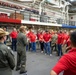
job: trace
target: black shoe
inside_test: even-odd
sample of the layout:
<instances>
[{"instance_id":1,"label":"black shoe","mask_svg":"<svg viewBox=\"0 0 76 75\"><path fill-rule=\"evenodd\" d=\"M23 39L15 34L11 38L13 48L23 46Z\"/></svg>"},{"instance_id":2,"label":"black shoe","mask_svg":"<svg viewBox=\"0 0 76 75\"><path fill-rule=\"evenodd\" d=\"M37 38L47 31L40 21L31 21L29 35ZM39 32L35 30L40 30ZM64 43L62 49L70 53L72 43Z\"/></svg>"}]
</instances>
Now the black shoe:
<instances>
[{"instance_id":1,"label":"black shoe","mask_svg":"<svg viewBox=\"0 0 76 75\"><path fill-rule=\"evenodd\" d=\"M26 73L28 71L20 71L20 74Z\"/></svg>"},{"instance_id":2,"label":"black shoe","mask_svg":"<svg viewBox=\"0 0 76 75\"><path fill-rule=\"evenodd\" d=\"M20 68L16 68L16 71L20 70Z\"/></svg>"}]
</instances>

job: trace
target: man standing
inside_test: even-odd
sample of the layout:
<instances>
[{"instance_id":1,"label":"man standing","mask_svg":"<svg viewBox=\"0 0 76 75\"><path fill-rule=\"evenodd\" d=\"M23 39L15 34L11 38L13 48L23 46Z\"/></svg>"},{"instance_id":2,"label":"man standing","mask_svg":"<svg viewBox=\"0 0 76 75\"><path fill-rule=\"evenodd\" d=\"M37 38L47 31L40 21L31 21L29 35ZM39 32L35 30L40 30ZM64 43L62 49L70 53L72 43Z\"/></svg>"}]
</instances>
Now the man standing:
<instances>
[{"instance_id":1,"label":"man standing","mask_svg":"<svg viewBox=\"0 0 76 75\"><path fill-rule=\"evenodd\" d=\"M36 36L33 31L31 26L29 29L29 34L28 32L27 36L29 39L32 51L35 52L36 52Z\"/></svg>"},{"instance_id":2,"label":"man standing","mask_svg":"<svg viewBox=\"0 0 76 75\"><path fill-rule=\"evenodd\" d=\"M58 54L56 43L57 41L57 36L58 38L57 33L56 31L52 34L51 43L51 54L54 49L55 52L56 50Z\"/></svg>"},{"instance_id":3,"label":"man standing","mask_svg":"<svg viewBox=\"0 0 76 75\"><path fill-rule=\"evenodd\" d=\"M46 30L43 36L44 42L45 54L45 55L48 54L51 56L52 56L51 52L50 43L51 36L47 30Z\"/></svg>"},{"instance_id":4,"label":"man standing","mask_svg":"<svg viewBox=\"0 0 76 75\"><path fill-rule=\"evenodd\" d=\"M27 37L28 43L26 47L27 49L28 50L29 50L30 52L31 48L30 36L32 33L32 27L29 27L29 32L28 30Z\"/></svg>"},{"instance_id":5,"label":"man standing","mask_svg":"<svg viewBox=\"0 0 76 75\"><path fill-rule=\"evenodd\" d=\"M36 36L33 31L32 34L30 36L31 47L33 52L36 52Z\"/></svg>"},{"instance_id":6,"label":"man standing","mask_svg":"<svg viewBox=\"0 0 76 75\"><path fill-rule=\"evenodd\" d=\"M25 35L26 31L25 26L21 26L19 30L21 32L18 33L17 40L17 63L16 70L20 70L20 74L28 72L26 70L26 52L25 48L26 50L27 39Z\"/></svg>"},{"instance_id":7,"label":"man standing","mask_svg":"<svg viewBox=\"0 0 76 75\"><path fill-rule=\"evenodd\" d=\"M58 56L62 56L62 31L59 31L57 37L58 35L57 40L57 44L58 52Z\"/></svg>"},{"instance_id":8,"label":"man standing","mask_svg":"<svg viewBox=\"0 0 76 75\"><path fill-rule=\"evenodd\" d=\"M12 50L16 51L16 47L17 39L17 32L15 27L12 32L11 31L10 35L12 39Z\"/></svg>"},{"instance_id":9,"label":"man standing","mask_svg":"<svg viewBox=\"0 0 76 75\"><path fill-rule=\"evenodd\" d=\"M41 31L39 36L39 40L41 52L42 54L44 51L44 42L43 35L43 31Z\"/></svg>"},{"instance_id":10,"label":"man standing","mask_svg":"<svg viewBox=\"0 0 76 75\"><path fill-rule=\"evenodd\" d=\"M10 34L9 33L0 28L0 75L12 75L12 70L13 70L15 66L15 62L14 55L10 47L6 46L4 43L5 40L6 42L6 35Z\"/></svg>"}]
</instances>

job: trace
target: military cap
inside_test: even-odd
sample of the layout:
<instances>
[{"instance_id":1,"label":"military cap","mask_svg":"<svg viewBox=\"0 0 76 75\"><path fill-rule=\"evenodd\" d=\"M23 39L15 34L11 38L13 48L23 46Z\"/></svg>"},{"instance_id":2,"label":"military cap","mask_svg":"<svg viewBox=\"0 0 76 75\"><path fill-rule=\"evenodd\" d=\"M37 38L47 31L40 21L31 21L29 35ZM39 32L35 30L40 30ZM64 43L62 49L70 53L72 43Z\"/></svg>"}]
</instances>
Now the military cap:
<instances>
[{"instance_id":1,"label":"military cap","mask_svg":"<svg viewBox=\"0 0 76 75\"><path fill-rule=\"evenodd\" d=\"M0 30L0 37L7 35L9 35L9 32L4 31L1 27Z\"/></svg>"}]
</instances>

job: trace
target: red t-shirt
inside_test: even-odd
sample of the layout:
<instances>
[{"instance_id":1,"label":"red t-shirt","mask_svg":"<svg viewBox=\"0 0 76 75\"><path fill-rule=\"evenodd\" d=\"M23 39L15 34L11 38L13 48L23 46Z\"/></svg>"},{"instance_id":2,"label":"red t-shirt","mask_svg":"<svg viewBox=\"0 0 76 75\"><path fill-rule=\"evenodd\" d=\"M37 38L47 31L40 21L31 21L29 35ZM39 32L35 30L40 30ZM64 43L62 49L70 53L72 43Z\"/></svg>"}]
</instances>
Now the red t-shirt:
<instances>
[{"instance_id":1,"label":"red t-shirt","mask_svg":"<svg viewBox=\"0 0 76 75\"><path fill-rule=\"evenodd\" d=\"M70 46L71 44L70 37L67 41L67 46Z\"/></svg>"},{"instance_id":2,"label":"red t-shirt","mask_svg":"<svg viewBox=\"0 0 76 75\"><path fill-rule=\"evenodd\" d=\"M36 42L36 35L33 33L31 33L29 37L30 38L30 42Z\"/></svg>"},{"instance_id":3,"label":"red t-shirt","mask_svg":"<svg viewBox=\"0 0 76 75\"><path fill-rule=\"evenodd\" d=\"M33 32L28 32L27 35L28 39L32 33Z\"/></svg>"},{"instance_id":4,"label":"red t-shirt","mask_svg":"<svg viewBox=\"0 0 76 75\"><path fill-rule=\"evenodd\" d=\"M58 74L63 71L64 71L63 75L76 75L76 48L72 48L69 52L61 57L61 58L52 70L56 72Z\"/></svg>"},{"instance_id":5,"label":"red t-shirt","mask_svg":"<svg viewBox=\"0 0 76 75\"><path fill-rule=\"evenodd\" d=\"M48 42L51 38L51 34L47 33L44 33L43 38L45 42Z\"/></svg>"},{"instance_id":6,"label":"red t-shirt","mask_svg":"<svg viewBox=\"0 0 76 75\"><path fill-rule=\"evenodd\" d=\"M39 41L40 34L41 33L37 33L37 38Z\"/></svg>"},{"instance_id":7,"label":"red t-shirt","mask_svg":"<svg viewBox=\"0 0 76 75\"><path fill-rule=\"evenodd\" d=\"M59 34L58 33L57 44L62 44L62 36L63 35Z\"/></svg>"},{"instance_id":8,"label":"red t-shirt","mask_svg":"<svg viewBox=\"0 0 76 75\"><path fill-rule=\"evenodd\" d=\"M65 44L68 39L68 35L65 33L64 33L60 36L62 36L62 43L63 45L65 40Z\"/></svg>"},{"instance_id":9,"label":"red t-shirt","mask_svg":"<svg viewBox=\"0 0 76 75\"><path fill-rule=\"evenodd\" d=\"M18 33L16 31L12 31L10 34L11 37L13 38L17 38Z\"/></svg>"},{"instance_id":10,"label":"red t-shirt","mask_svg":"<svg viewBox=\"0 0 76 75\"><path fill-rule=\"evenodd\" d=\"M39 37L39 41L43 41L43 34L40 34Z\"/></svg>"}]
</instances>

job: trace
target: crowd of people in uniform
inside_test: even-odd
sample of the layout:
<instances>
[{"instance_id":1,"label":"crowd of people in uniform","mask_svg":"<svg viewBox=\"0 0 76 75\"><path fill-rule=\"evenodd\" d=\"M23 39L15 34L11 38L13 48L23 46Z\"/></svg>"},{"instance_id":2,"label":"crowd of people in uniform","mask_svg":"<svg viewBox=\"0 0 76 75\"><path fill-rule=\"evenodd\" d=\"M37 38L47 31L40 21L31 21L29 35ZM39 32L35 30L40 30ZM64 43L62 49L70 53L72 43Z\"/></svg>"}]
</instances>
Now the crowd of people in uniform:
<instances>
[{"instance_id":1,"label":"crowd of people in uniform","mask_svg":"<svg viewBox=\"0 0 76 75\"><path fill-rule=\"evenodd\" d=\"M37 52L37 47L36 49L37 41L40 46L39 49L42 52L40 53L45 53L45 55L47 54L51 56L52 56L52 52L55 51L57 52L57 56L61 56L71 49L72 48L70 38L70 34L73 33L73 30L69 31L63 30L56 31L52 30L48 31L50 30L39 30L36 34L36 31L35 33L32 27L29 27L27 31L27 27L25 26L21 26L17 31L16 28L12 28L14 29L8 34L9 33L5 31L7 30L5 29L0 28L0 70L1 68L2 70L3 68L2 72L1 70L0 71L0 75L12 75L12 72L10 70L14 69L15 65L14 55L12 51L13 51L17 51L17 58L16 71L20 70L20 74L25 73L27 72L26 67L26 51ZM6 45L6 41L8 36L5 35L9 35L10 36L12 41L11 40L12 44L11 42L11 48ZM54 71L53 71L50 73L52 74L50 75L55 75L53 74L57 75ZM54 68L55 69L52 69L56 71L58 70ZM6 72L3 72L3 69L4 71ZM54 72L55 73L51 73L53 72ZM12 50L11 49L12 47Z\"/></svg>"}]
</instances>

